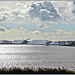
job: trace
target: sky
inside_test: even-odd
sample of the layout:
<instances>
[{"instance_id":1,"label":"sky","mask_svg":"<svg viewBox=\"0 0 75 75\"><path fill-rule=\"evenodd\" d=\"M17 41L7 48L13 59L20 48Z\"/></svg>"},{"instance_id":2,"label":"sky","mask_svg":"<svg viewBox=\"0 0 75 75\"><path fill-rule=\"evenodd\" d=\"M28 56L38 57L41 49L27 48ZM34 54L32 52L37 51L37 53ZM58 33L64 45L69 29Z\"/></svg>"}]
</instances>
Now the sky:
<instances>
[{"instance_id":1,"label":"sky","mask_svg":"<svg viewBox=\"0 0 75 75\"><path fill-rule=\"evenodd\" d=\"M0 40L22 40L30 38L30 40L50 40L54 41L65 40L75 40L75 1L0 1Z\"/></svg>"}]
</instances>

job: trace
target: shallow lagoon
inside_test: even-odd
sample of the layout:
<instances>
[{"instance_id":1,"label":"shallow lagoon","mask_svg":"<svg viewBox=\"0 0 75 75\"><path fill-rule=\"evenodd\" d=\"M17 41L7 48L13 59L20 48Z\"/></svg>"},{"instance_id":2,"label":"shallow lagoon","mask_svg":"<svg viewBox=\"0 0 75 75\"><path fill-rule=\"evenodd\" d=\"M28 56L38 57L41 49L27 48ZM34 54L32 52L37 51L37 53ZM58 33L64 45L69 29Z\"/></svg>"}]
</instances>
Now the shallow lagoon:
<instances>
[{"instance_id":1,"label":"shallow lagoon","mask_svg":"<svg viewBox=\"0 0 75 75\"><path fill-rule=\"evenodd\" d=\"M62 67L75 70L75 47L67 46L53 46L37 45L0 45L0 67L22 67L20 68L27 67L32 67L30 68L34 67L32 68L36 67L34 68L39 67L48 67L52 68L50 67L55 68Z\"/></svg>"}]
</instances>

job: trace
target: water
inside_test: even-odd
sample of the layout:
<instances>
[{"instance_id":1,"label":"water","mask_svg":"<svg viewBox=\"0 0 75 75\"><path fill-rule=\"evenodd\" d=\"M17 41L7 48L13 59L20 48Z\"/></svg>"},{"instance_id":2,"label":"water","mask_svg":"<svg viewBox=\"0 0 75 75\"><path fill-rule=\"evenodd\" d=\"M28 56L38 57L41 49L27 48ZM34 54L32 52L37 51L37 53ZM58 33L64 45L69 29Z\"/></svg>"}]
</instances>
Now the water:
<instances>
[{"instance_id":1,"label":"water","mask_svg":"<svg viewBox=\"0 0 75 75\"><path fill-rule=\"evenodd\" d=\"M36 67L34 68L39 67L49 67L56 68L65 66L64 67L66 68L75 70L75 47L63 46L53 46L37 45L0 45L0 67L8 67L6 68L11 67L22 67L20 68L27 67Z\"/></svg>"}]
</instances>

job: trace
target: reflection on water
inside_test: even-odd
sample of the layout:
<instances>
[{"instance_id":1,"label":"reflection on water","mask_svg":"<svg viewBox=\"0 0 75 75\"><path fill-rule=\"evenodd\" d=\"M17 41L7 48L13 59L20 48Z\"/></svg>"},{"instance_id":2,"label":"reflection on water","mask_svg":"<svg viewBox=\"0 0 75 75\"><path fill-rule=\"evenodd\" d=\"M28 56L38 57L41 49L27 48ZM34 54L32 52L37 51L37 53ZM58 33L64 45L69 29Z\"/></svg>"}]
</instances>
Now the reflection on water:
<instances>
[{"instance_id":1,"label":"reflection on water","mask_svg":"<svg viewBox=\"0 0 75 75\"><path fill-rule=\"evenodd\" d=\"M61 67L65 66L63 67L70 69L75 69L75 47L63 46L51 46L37 45L0 45L0 67L15 67L13 66L20 67Z\"/></svg>"}]
</instances>

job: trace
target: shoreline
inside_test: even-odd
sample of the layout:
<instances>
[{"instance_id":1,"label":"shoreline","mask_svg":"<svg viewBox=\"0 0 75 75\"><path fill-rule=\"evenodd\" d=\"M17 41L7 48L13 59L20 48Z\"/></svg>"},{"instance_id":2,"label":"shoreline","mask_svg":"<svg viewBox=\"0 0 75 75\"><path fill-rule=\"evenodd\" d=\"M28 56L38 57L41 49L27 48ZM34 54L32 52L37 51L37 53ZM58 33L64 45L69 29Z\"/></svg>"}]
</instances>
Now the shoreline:
<instances>
[{"instance_id":1,"label":"shoreline","mask_svg":"<svg viewBox=\"0 0 75 75\"><path fill-rule=\"evenodd\" d=\"M40 46L58 46L69 47L75 47L75 46L69 45L46 45L40 44L42 45L38 44L0 44L1 45L30 45L34 46L32 45L37 46L35 45Z\"/></svg>"}]
</instances>

